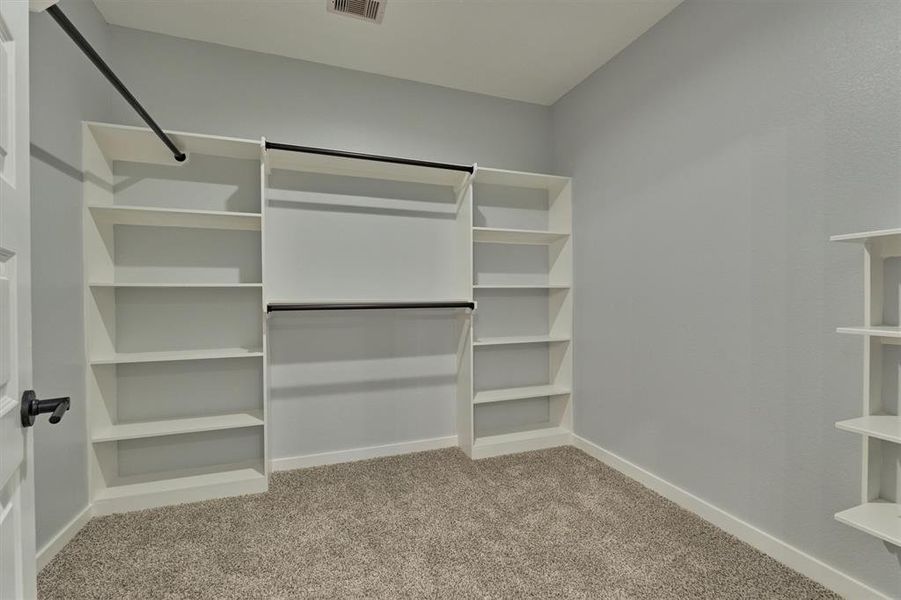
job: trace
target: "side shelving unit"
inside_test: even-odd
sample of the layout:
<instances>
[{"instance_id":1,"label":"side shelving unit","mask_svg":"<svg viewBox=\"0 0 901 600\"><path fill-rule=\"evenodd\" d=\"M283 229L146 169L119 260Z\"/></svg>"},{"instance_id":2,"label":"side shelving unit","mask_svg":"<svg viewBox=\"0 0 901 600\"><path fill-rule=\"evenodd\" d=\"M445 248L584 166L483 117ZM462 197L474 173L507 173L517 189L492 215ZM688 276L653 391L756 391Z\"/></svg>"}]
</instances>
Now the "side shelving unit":
<instances>
[{"instance_id":1,"label":"side shelving unit","mask_svg":"<svg viewBox=\"0 0 901 600\"><path fill-rule=\"evenodd\" d=\"M864 323L859 326L838 328L839 333L864 336L864 383L862 416L838 422L836 428L862 435L862 465L861 504L835 514L837 520L897 546L901 546L901 479L897 472L897 466L901 461L901 420L898 403L899 394L897 373L901 363L901 353L897 347L901 341L901 323L896 322L897 316L891 316L885 305L888 290L885 284L886 259L901 259L901 228L866 233L832 236L831 241L861 243L865 253L864 274L864 288L865 300ZM891 382L885 378L887 370L896 373ZM886 370L886 357L893 363ZM894 394L885 388L895 385Z\"/></svg>"},{"instance_id":2,"label":"side shelving unit","mask_svg":"<svg viewBox=\"0 0 901 600\"><path fill-rule=\"evenodd\" d=\"M572 430L572 281L571 184L568 178L538 174L478 168L472 183L473 226L472 230L473 256L472 290L478 304L472 334L472 374L473 392L469 406L459 408L461 446L473 459L569 444Z\"/></svg>"},{"instance_id":3,"label":"side shelving unit","mask_svg":"<svg viewBox=\"0 0 901 600\"><path fill-rule=\"evenodd\" d=\"M176 133L172 137L190 156L185 164L176 163L149 129L96 123L83 124L85 302L88 422L91 445L89 474L94 511L101 514L267 490L262 287L260 141Z\"/></svg>"}]
</instances>

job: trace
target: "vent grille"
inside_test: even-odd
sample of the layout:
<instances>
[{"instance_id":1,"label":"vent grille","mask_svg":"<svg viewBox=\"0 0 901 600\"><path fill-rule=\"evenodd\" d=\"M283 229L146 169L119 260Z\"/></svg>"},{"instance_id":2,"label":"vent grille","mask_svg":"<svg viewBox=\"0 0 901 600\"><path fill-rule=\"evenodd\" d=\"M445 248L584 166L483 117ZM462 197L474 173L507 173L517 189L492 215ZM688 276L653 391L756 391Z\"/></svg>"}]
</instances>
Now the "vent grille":
<instances>
[{"instance_id":1,"label":"vent grille","mask_svg":"<svg viewBox=\"0 0 901 600\"><path fill-rule=\"evenodd\" d=\"M376 23L381 23L383 18L386 0L328 0L328 10L335 13L342 14L363 20Z\"/></svg>"}]
</instances>

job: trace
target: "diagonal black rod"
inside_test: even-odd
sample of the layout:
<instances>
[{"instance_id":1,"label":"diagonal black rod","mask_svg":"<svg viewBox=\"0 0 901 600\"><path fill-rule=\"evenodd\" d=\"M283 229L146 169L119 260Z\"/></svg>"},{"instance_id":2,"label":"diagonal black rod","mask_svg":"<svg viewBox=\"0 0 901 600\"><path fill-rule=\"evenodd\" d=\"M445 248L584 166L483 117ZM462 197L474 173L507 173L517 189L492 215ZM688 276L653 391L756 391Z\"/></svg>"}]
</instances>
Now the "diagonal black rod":
<instances>
[{"instance_id":1,"label":"diagonal black rod","mask_svg":"<svg viewBox=\"0 0 901 600\"><path fill-rule=\"evenodd\" d=\"M132 107L169 149L177 162L183 162L187 156L178 148L170 138L157 124L133 95L126 87L62 11L57 4L49 7L47 11L56 22Z\"/></svg>"}]
</instances>

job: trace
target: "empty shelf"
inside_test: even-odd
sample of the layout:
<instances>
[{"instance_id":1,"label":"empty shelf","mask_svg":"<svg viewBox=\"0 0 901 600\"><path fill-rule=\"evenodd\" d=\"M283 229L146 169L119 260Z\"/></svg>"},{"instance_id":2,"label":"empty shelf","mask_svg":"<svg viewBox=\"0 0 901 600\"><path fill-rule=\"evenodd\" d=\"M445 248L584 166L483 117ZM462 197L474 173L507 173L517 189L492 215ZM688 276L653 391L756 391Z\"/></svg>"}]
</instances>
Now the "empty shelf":
<instances>
[{"instance_id":1,"label":"empty shelf","mask_svg":"<svg viewBox=\"0 0 901 600\"><path fill-rule=\"evenodd\" d=\"M88 285L93 288L215 288L262 288L262 283L176 283L172 282L166 283L141 283L109 282L92 282Z\"/></svg>"},{"instance_id":2,"label":"empty shelf","mask_svg":"<svg viewBox=\"0 0 901 600\"><path fill-rule=\"evenodd\" d=\"M838 513L834 517L839 521L897 546L901 546L901 505L888 502L870 502Z\"/></svg>"},{"instance_id":3,"label":"empty shelf","mask_svg":"<svg viewBox=\"0 0 901 600\"><path fill-rule=\"evenodd\" d=\"M507 244L520 244L543 245L552 243L569 237L569 233L534 230L525 230L507 229L476 227L473 230L473 242Z\"/></svg>"},{"instance_id":4,"label":"empty shelf","mask_svg":"<svg viewBox=\"0 0 901 600\"><path fill-rule=\"evenodd\" d=\"M475 183L505 186L547 190L552 197L558 195L570 182L569 178L553 175L485 168L480 167L477 171L474 179Z\"/></svg>"},{"instance_id":5,"label":"empty shelf","mask_svg":"<svg viewBox=\"0 0 901 600\"><path fill-rule=\"evenodd\" d=\"M838 328L837 331L844 334L863 335L867 336L893 338L901 338L901 327L893 326L864 326L862 327L848 327Z\"/></svg>"},{"instance_id":6,"label":"empty shelf","mask_svg":"<svg viewBox=\"0 0 901 600\"><path fill-rule=\"evenodd\" d=\"M571 287L566 284L474 284L473 289L498 290L520 290L543 289L568 289Z\"/></svg>"},{"instance_id":7,"label":"empty shelf","mask_svg":"<svg viewBox=\"0 0 901 600\"><path fill-rule=\"evenodd\" d=\"M837 235L829 237L831 241L848 242L860 242L862 243L872 239L896 237L901 238L901 228L894 229L880 230L875 231L847 234Z\"/></svg>"},{"instance_id":8,"label":"empty shelf","mask_svg":"<svg viewBox=\"0 0 901 600\"><path fill-rule=\"evenodd\" d=\"M229 230L244 230L257 231L261 230L261 215L257 213L247 213L223 211L212 211L129 206L90 206L89 210L97 222L121 225L168 227L203 228Z\"/></svg>"},{"instance_id":9,"label":"empty shelf","mask_svg":"<svg viewBox=\"0 0 901 600\"><path fill-rule=\"evenodd\" d=\"M248 412L219 415L119 424L99 428L92 433L92 442L105 442L211 431L263 426L262 411L248 411Z\"/></svg>"},{"instance_id":10,"label":"empty shelf","mask_svg":"<svg viewBox=\"0 0 901 600\"><path fill-rule=\"evenodd\" d=\"M532 386L513 388L508 388L479 391L474 394L473 404L479 404L501 402L513 400L535 398L566 394L570 393L569 387L558 385L539 385L537 386Z\"/></svg>"},{"instance_id":11,"label":"empty shelf","mask_svg":"<svg viewBox=\"0 0 901 600\"><path fill-rule=\"evenodd\" d=\"M477 339L473 342L474 346L490 346L505 345L522 344L566 342L570 341L570 337L540 335L534 336L493 337L491 337Z\"/></svg>"},{"instance_id":12,"label":"empty shelf","mask_svg":"<svg viewBox=\"0 0 901 600\"><path fill-rule=\"evenodd\" d=\"M496 435L486 435L478 436L473 444L473 447L486 446L490 446L520 442L524 442L544 438L551 438L559 436L569 436L570 432L561 427L540 427L536 429L529 429L525 431L519 431L512 433L503 433Z\"/></svg>"},{"instance_id":13,"label":"empty shelf","mask_svg":"<svg viewBox=\"0 0 901 600\"><path fill-rule=\"evenodd\" d=\"M871 415L837 422L835 426L839 429L865 435L887 441L897 443L901 443L901 417L892 415Z\"/></svg>"},{"instance_id":14,"label":"empty shelf","mask_svg":"<svg viewBox=\"0 0 901 600\"><path fill-rule=\"evenodd\" d=\"M262 484L264 490L266 478L261 465L252 463L240 463L229 465L219 465L201 468L116 478L110 485L96 494L95 500L106 501L135 496L190 490L196 488L237 484Z\"/></svg>"},{"instance_id":15,"label":"empty shelf","mask_svg":"<svg viewBox=\"0 0 901 600\"><path fill-rule=\"evenodd\" d=\"M109 356L90 359L90 364L96 365L165 362L220 359L262 357L263 353L261 349L229 348L222 349L203 349L195 350L119 353Z\"/></svg>"}]
</instances>

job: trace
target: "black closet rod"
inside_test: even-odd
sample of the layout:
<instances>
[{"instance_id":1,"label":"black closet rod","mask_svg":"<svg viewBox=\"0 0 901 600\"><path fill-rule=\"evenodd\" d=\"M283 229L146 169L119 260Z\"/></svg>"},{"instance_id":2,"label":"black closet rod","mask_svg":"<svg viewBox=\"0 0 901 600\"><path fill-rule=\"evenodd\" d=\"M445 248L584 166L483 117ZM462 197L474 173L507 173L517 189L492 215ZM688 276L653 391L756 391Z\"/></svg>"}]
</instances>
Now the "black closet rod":
<instances>
[{"instance_id":1,"label":"black closet rod","mask_svg":"<svg viewBox=\"0 0 901 600\"><path fill-rule=\"evenodd\" d=\"M462 308L475 310L475 303L470 301L419 301L417 302L379 302L357 303L271 303L267 305L267 312L296 311L318 311L341 310L400 309L452 308Z\"/></svg>"},{"instance_id":2,"label":"black closet rod","mask_svg":"<svg viewBox=\"0 0 901 600\"><path fill-rule=\"evenodd\" d=\"M472 173L474 172L474 166L468 165L436 162L404 158L353 152L313 147L302 146L266 141L266 149L287 151L355 159L432 168Z\"/></svg>"},{"instance_id":3,"label":"black closet rod","mask_svg":"<svg viewBox=\"0 0 901 600\"><path fill-rule=\"evenodd\" d=\"M183 162L186 157L156 123L134 96L126 87L62 11L58 5L53 5L46 9L48 13L114 87L141 117L173 154L176 161Z\"/></svg>"}]
</instances>

